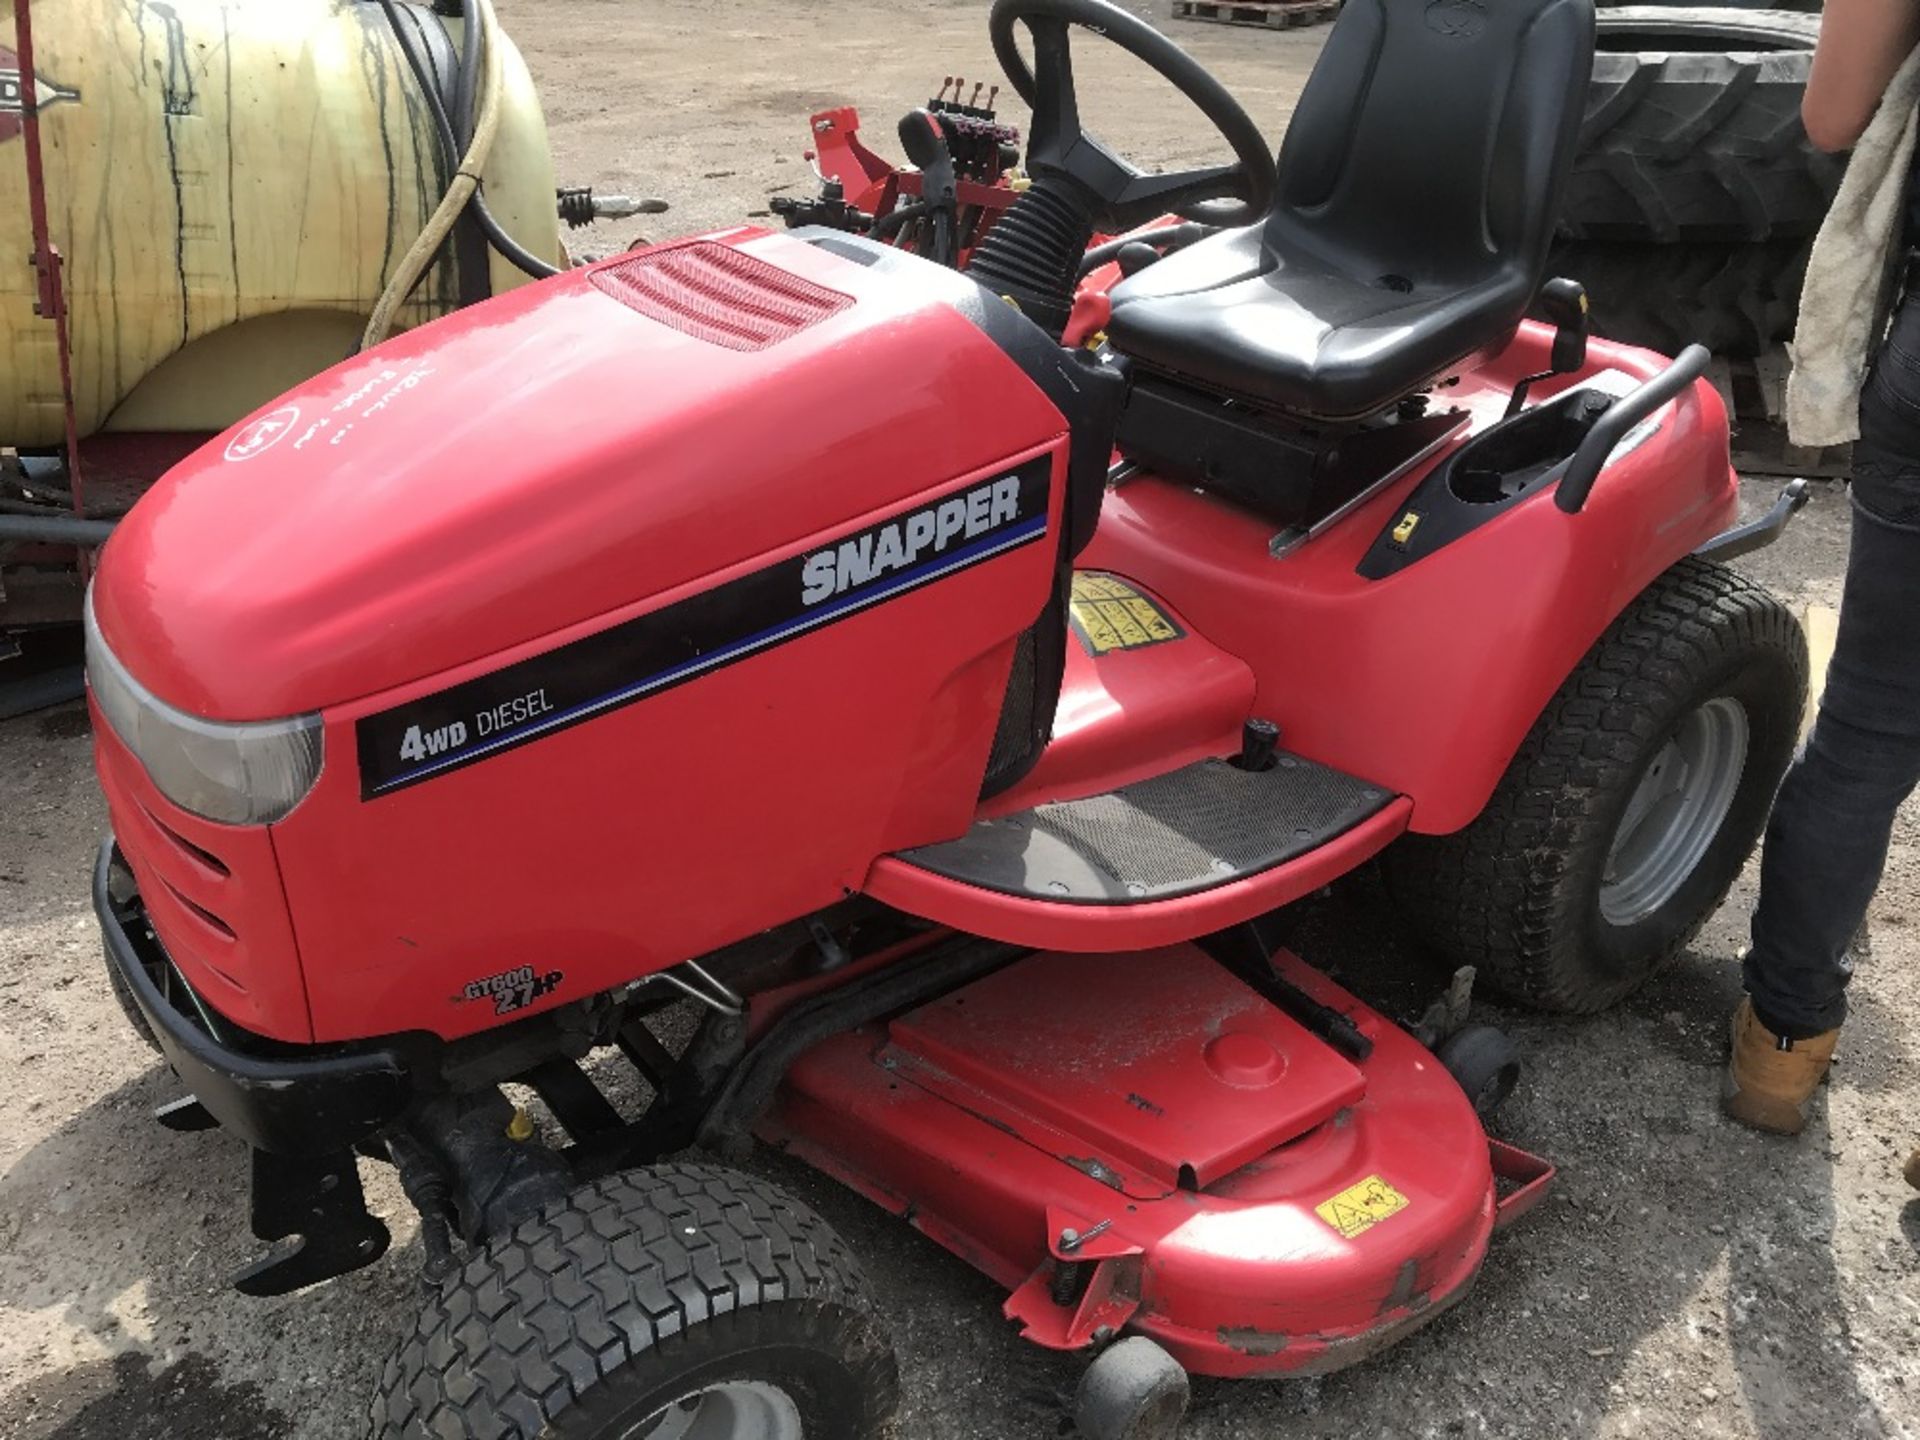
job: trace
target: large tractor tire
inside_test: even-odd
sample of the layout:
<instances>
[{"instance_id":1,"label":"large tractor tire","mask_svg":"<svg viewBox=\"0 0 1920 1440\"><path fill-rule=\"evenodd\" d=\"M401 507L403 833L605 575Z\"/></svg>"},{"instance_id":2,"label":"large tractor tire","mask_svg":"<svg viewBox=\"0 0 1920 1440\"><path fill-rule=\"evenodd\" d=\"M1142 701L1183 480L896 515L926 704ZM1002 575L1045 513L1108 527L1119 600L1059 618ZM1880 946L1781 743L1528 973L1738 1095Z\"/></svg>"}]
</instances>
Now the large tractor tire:
<instances>
[{"instance_id":1,"label":"large tractor tire","mask_svg":"<svg viewBox=\"0 0 1920 1440\"><path fill-rule=\"evenodd\" d=\"M1820 24L1819 15L1744 9L1627 6L1600 11L1596 59L1577 156L1568 185L1561 230L1569 239L1693 244L1806 239L1817 231L1844 169L1843 159L1817 151L1807 139L1799 113Z\"/></svg>"},{"instance_id":2,"label":"large tractor tire","mask_svg":"<svg viewBox=\"0 0 1920 1440\"><path fill-rule=\"evenodd\" d=\"M1624 998L1680 952L1722 901L1753 850L1796 742L1809 673L1805 641L1796 618L1767 591L1720 565L1689 558L1659 577L1602 636L1536 722L1480 817L1455 835L1403 837L1383 857L1389 887L1415 934L1453 966L1476 965L1480 981L1512 1001L1551 1011L1595 1012Z\"/></svg>"},{"instance_id":3,"label":"large tractor tire","mask_svg":"<svg viewBox=\"0 0 1920 1440\"><path fill-rule=\"evenodd\" d=\"M1670 355L1693 343L1702 343L1718 356L1751 359L1792 337L1811 241L1778 240L1757 244L1666 245L1635 243L1570 242L1555 247L1550 273L1580 281L1590 295L1592 328L1600 335Z\"/></svg>"}]
</instances>

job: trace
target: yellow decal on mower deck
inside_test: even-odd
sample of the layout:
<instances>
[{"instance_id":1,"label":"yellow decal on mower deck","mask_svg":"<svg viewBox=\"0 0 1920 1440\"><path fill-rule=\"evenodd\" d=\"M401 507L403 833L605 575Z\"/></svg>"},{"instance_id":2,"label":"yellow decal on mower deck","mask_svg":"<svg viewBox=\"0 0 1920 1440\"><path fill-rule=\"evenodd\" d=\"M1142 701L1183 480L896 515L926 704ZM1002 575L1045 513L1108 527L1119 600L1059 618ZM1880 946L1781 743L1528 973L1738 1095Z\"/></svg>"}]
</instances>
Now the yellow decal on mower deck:
<instances>
[{"instance_id":1,"label":"yellow decal on mower deck","mask_svg":"<svg viewBox=\"0 0 1920 1440\"><path fill-rule=\"evenodd\" d=\"M1114 651L1137 649L1184 638L1185 633L1156 602L1120 578L1103 572L1075 572L1072 585L1070 609L1072 628L1090 655L1098 657Z\"/></svg>"},{"instance_id":2,"label":"yellow decal on mower deck","mask_svg":"<svg viewBox=\"0 0 1920 1440\"><path fill-rule=\"evenodd\" d=\"M1409 1206L1409 1199L1389 1185L1380 1176L1376 1175L1334 1195L1316 1207L1316 1213L1344 1238L1351 1239Z\"/></svg>"}]
</instances>

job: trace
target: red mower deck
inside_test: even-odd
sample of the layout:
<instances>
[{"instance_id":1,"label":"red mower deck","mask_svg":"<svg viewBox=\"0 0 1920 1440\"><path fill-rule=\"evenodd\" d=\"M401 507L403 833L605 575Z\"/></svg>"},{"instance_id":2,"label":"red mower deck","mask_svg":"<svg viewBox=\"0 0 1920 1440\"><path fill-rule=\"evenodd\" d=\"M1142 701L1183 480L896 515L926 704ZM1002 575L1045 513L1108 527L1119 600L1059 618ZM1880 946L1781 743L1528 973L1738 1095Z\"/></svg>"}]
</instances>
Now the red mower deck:
<instances>
[{"instance_id":1,"label":"red mower deck","mask_svg":"<svg viewBox=\"0 0 1920 1440\"><path fill-rule=\"evenodd\" d=\"M1276 956L1276 970L1317 1000L1352 1015L1374 1049L1354 1064L1190 946L1114 954L1037 953L882 1026L866 1027L818 1047L796 1066L763 1134L881 1203L1013 1292L1006 1311L1037 1344L1072 1350L1126 1327L1154 1338L1193 1373L1237 1377L1312 1374L1342 1366L1420 1325L1466 1294L1502 1208L1480 1119L1423 1046L1292 955ZM1089 1046L1062 1047L1048 1018L1070 1004Z\"/></svg>"}]
</instances>

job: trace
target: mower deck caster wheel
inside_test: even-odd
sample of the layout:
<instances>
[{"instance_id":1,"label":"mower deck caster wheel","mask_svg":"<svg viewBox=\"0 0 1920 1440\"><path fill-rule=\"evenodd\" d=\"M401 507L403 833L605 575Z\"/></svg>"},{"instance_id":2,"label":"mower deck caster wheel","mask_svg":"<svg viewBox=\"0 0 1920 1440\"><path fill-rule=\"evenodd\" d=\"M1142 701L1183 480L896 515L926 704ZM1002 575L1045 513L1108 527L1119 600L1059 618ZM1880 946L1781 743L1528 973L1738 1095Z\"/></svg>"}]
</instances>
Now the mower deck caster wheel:
<instances>
[{"instance_id":1,"label":"mower deck caster wheel","mask_svg":"<svg viewBox=\"0 0 1920 1440\"><path fill-rule=\"evenodd\" d=\"M1088 1366L1079 1384L1075 1414L1077 1434L1084 1440L1174 1440L1189 1400L1189 1380L1184 1368L1154 1341L1136 1335L1119 1341L1104 1351Z\"/></svg>"},{"instance_id":2,"label":"mower deck caster wheel","mask_svg":"<svg viewBox=\"0 0 1920 1440\"><path fill-rule=\"evenodd\" d=\"M1517 1084L1520 1069L1517 1049L1506 1035L1491 1025L1470 1025L1459 1030L1440 1045L1436 1056L1460 1086L1483 1119L1492 1115L1509 1097Z\"/></svg>"}]
</instances>

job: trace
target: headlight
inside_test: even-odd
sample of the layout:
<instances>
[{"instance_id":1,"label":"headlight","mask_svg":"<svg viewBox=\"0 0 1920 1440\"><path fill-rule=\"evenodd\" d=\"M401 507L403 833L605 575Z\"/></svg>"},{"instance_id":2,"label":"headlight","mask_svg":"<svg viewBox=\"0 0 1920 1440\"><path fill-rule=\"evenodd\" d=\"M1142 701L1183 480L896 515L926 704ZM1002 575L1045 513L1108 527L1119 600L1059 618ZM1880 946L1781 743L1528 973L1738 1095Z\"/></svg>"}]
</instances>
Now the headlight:
<instances>
[{"instance_id":1,"label":"headlight","mask_svg":"<svg viewBox=\"0 0 1920 1440\"><path fill-rule=\"evenodd\" d=\"M322 767L322 729L319 715L234 724L203 720L169 706L138 683L106 646L95 619L90 588L85 605L86 675L96 703L120 739L140 761L157 788L172 802L205 819L231 824L263 824L285 817L311 789Z\"/></svg>"}]
</instances>

